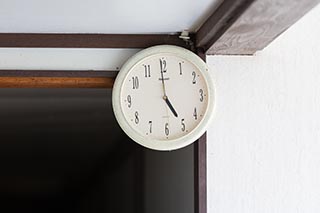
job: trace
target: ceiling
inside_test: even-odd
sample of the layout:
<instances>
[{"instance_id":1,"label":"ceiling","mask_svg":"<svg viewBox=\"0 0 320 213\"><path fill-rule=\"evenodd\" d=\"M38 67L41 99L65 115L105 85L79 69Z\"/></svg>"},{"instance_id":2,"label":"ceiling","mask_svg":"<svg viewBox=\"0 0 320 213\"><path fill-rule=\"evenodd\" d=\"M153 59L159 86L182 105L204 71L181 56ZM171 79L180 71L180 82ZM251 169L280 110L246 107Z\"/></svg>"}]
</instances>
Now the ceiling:
<instances>
[{"instance_id":1,"label":"ceiling","mask_svg":"<svg viewBox=\"0 0 320 213\"><path fill-rule=\"evenodd\" d=\"M126 34L141 33L168 33L179 32L186 29L194 32L223 0L174 0L163 0L159 1L155 0L70 0L57 0L53 1L45 0L30 0L26 1L14 0L1 0L0 15L0 32L39 33L120 33Z\"/></svg>"}]
</instances>

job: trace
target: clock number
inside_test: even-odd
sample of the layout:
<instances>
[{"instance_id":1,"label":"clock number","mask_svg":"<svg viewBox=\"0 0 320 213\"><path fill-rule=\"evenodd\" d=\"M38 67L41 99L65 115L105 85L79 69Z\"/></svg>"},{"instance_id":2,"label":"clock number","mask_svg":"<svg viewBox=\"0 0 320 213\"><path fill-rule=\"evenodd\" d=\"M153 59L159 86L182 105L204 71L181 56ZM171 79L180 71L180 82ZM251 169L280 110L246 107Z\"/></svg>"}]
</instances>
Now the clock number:
<instances>
[{"instance_id":1,"label":"clock number","mask_svg":"<svg viewBox=\"0 0 320 213\"><path fill-rule=\"evenodd\" d=\"M166 60L162 59L160 59L160 68L162 73L166 73L167 70L166 65Z\"/></svg>"},{"instance_id":2,"label":"clock number","mask_svg":"<svg viewBox=\"0 0 320 213\"><path fill-rule=\"evenodd\" d=\"M168 136L169 134L169 124L167 122L165 125L165 135Z\"/></svg>"},{"instance_id":3,"label":"clock number","mask_svg":"<svg viewBox=\"0 0 320 213\"><path fill-rule=\"evenodd\" d=\"M179 64L180 75L182 75L182 63L180 61Z\"/></svg>"},{"instance_id":4,"label":"clock number","mask_svg":"<svg viewBox=\"0 0 320 213\"><path fill-rule=\"evenodd\" d=\"M196 121L197 119L197 110L198 109L194 108L194 112L193 115L195 119Z\"/></svg>"},{"instance_id":5,"label":"clock number","mask_svg":"<svg viewBox=\"0 0 320 213\"><path fill-rule=\"evenodd\" d=\"M151 77L150 66L151 65L143 65L145 70L145 76L146 78Z\"/></svg>"},{"instance_id":6,"label":"clock number","mask_svg":"<svg viewBox=\"0 0 320 213\"><path fill-rule=\"evenodd\" d=\"M139 80L137 76L133 77L132 76L133 89L138 89L139 87Z\"/></svg>"},{"instance_id":7,"label":"clock number","mask_svg":"<svg viewBox=\"0 0 320 213\"><path fill-rule=\"evenodd\" d=\"M193 77L192 84L196 84L196 72L194 71L193 70L192 75Z\"/></svg>"},{"instance_id":8,"label":"clock number","mask_svg":"<svg viewBox=\"0 0 320 213\"><path fill-rule=\"evenodd\" d=\"M127 97L128 107L130 108L132 104L131 97L129 94Z\"/></svg>"},{"instance_id":9,"label":"clock number","mask_svg":"<svg viewBox=\"0 0 320 213\"><path fill-rule=\"evenodd\" d=\"M181 126L182 124L181 130L184 131L185 131L185 125L184 120L186 119L181 119Z\"/></svg>"},{"instance_id":10,"label":"clock number","mask_svg":"<svg viewBox=\"0 0 320 213\"><path fill-rule=\"evenodd\" d=\"M138 124L139 122L139 115L137 111L135 113L135 123Z\"/></svg>"},{"instance_id":11,"label":"clock number","mask_svg":"<svg viewBox=\"0 0 320 213\"><path fill-rule=\"evenodd\" d=\"M199 90L200 96L200 102L203 102L204 98L203 94L204 96L203 91L203 89L201 89Z\"/></svg>"},{"instance_id":12,"label":"clock number","mask_svg":"<svg viewBox=\"0 0 320 213\"><path fill-rule=\"evenodd\" d=\"M152 133L152 121L149 121L150 128L149 129L149 133Z\"/></svg>"}]
</instances>

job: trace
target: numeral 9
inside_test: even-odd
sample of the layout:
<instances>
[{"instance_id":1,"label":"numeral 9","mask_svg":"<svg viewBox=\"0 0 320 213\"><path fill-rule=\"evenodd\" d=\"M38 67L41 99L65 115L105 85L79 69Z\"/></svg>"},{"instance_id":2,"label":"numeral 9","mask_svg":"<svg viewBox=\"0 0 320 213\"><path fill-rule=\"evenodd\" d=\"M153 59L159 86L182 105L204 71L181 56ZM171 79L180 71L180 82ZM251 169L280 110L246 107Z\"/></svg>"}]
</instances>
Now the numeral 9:
<instances>
[{"instance_id":1,"label":"numeral 9","mask_svg":"<svg viewBox=\"0 0 320 213\"><path fill-rule=\"evenodd\" d=\"M128 107L130 108L132 104L131 97L129 94L127 97Z\"/></svg>"}]
</instances>

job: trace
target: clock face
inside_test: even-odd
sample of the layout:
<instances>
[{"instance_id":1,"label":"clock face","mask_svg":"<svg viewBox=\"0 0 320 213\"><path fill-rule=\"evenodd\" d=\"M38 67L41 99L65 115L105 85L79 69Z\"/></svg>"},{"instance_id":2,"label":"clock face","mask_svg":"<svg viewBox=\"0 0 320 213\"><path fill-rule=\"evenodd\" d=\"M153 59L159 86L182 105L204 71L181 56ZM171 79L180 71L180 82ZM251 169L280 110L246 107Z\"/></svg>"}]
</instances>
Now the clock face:
<instances>
[{"instance_id":1,"label":"clock face","mask_svg":"<svg viewBox=\"0 0 320 213\"><path fill-rule=\"evenodd\" d=\"M207 69L203 70L187 57L170 52L159 52L151 53L146 56L135 60L122 77L117 94L117 104L118 102L116 117L121 116L121 126L134 140L150 148L162 150L179 148L189 144L197 138L189 136L200 136L205 130L203 127L199 130L200 125L207 118L211 99L210 86L203 72L208 72Z\"/></svg>"}]
</instances>

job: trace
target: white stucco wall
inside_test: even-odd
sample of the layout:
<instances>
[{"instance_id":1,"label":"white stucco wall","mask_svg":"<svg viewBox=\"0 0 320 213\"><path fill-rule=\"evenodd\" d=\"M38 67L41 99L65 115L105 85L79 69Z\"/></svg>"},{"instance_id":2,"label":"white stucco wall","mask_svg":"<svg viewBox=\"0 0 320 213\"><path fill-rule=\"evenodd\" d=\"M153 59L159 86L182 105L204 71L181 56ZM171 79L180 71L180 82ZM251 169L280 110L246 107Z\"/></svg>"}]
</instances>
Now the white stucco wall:
<instances>
[{"instance_id":1,"label":"white stucco wall","mask_svg":"<svg viewBox=\"0 0 320 213\"><path fill-rule=\"evenodd\" d=\"M275 212L286 213L301 212L305 213L320 212L320 23L320 6L318 6L278 38L268 47L254 56L210 56L207 60L214 73L216 85L217 97L215 118L208 131L208 213L252 213Z\"/></svg>"}]
</instances>

